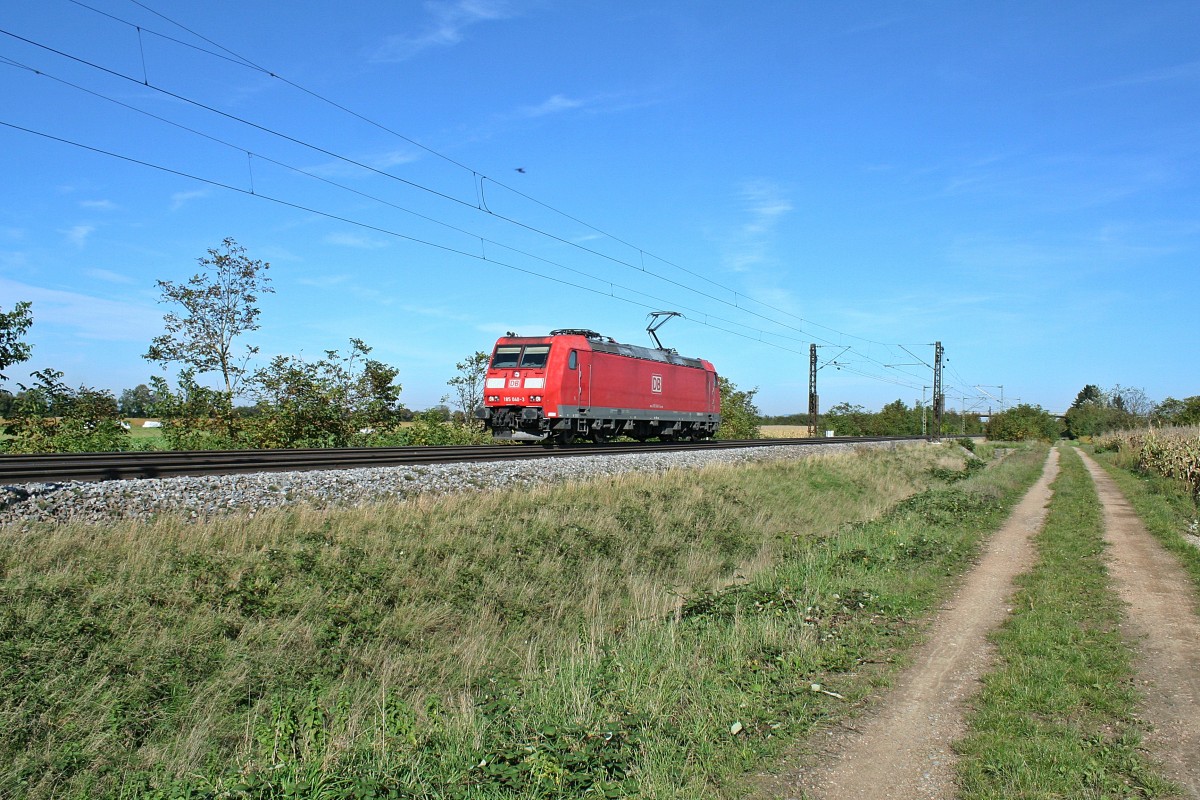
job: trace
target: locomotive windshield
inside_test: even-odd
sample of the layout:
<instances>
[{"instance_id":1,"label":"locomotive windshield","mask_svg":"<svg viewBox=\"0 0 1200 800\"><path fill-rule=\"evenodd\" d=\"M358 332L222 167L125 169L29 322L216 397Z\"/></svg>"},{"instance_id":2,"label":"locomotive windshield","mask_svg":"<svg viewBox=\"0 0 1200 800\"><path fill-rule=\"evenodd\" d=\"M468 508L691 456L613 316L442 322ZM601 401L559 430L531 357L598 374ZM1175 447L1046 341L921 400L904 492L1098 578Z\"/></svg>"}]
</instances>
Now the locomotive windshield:
<instances>
[{"instance_id":1,"label":"locomotive windshield","mask_svg":"<svg viewBox=\"0 0 1200 800\"><path fill-rule=\"evenodd\" d=\"M492 365L492 369L513 368L518 366L521 350L521 346L498 346L493 356Z\"/></svg>"},{"instance_id":2,"label":"locomotive windshield","mask_svg":"<svg viewBox=\"0 0 1200 800\"><path fill-rule=\"evenodd\" d=\"M549 345L529 345L524 348L524 352L520 360L520 366L523 368L544 368L547 360L550 347Z\"/></svg>"},{"instance_id":3,"label":"locomotive windshield","mask_svg":"<svg viewBox=\"0 0 1200 800\"><path fill-rule=\"evenodd\" d=\"M503 345L497 347L494 353L491 366L492 369L509 369L513 368L534 369L544 368L547 361L550 345L528 345L523 347L518 345Z\"/></svg>"}]
</instances>

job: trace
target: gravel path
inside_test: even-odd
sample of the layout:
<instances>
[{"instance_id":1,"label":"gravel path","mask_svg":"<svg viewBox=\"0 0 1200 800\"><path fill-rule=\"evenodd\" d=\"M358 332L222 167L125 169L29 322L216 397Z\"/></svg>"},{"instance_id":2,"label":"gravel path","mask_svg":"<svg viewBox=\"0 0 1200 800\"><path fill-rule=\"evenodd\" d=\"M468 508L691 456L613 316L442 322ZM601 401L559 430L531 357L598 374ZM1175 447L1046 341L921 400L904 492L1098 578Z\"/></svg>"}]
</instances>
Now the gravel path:
<instances>
[{"instance_id":1,"label":"gravel path","mask_svg":"<svg viewBox=\"0 0 1200 800\"><path fill-rule=\"evenodd\" d=\"M855 727L831 732L821 761L786 778L786 784L775 789L780 796L838 800L845 798L899 799L956 797L955 756L950 745L965 733L965 702L976 690L979 679L990 663L994 649L985 637L1005 619L1015 577L1033 565L1036 555L1032 540L1044 523L1052 482L1058 471L1059 450L1051 449L1041 478L1028 492L1003 527L991 538L981 559L966 578L962 587L935 619L926 642L913 655L913 665L898 677L895 687L881 699L879 707L853 723Z\"/></svg>"},{"instance_id":2,"label":"gravel path","mask_svg":"<svg viewBox=\"0 0 1200 800\"><path fill-rule=\"evenodd\" d=\"M1146 699L1141 714L1153 726L1144 743L1163 763L1167 776L1184 788L1186 797L1200 798L1200 610L1194 585L1178 562L1147 530L1113 480L1085 453L1084 458L1104 508L1105 536L1110 548L1110 573L1121 598L1128 604L1127 620L1122 629L1138 649L1137 674Z\"/></svg>"},{"instance_id":3,"label":"gravel path","mask_svg":"<svg viewBox=\"0 0 1200 800\"><path fill-rule=\"evenodd\" d=\"M163 514L180 514L197 520L228 513L251 513L301 502L321 507L350 506L405 498L424 493L446 493L579 480L632 471L663 471L674 468L698 468L710 464L813 457L865 448L912 446L912 441L813 445L645 454L618 454L514 461L296 472L275 472L218 476L0 486L0 525L52 521L107 522L123 518L146 519Z\"/></svg>"}]
</instances>

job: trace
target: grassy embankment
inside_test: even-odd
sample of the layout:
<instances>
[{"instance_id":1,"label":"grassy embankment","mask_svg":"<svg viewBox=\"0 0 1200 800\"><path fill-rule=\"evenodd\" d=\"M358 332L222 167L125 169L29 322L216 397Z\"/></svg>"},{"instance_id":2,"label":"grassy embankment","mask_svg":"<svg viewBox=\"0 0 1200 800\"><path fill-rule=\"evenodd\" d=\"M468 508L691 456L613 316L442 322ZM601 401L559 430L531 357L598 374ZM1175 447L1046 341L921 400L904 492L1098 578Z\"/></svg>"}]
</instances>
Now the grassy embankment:
<instances>
[{"instance_id":1,"label":"grassy embankment","mask_svg":"<svg viewBox=\"0 0 1200 800\"><path fill-rule=\"evenodd\" d=\"M1123 640L1118 629L1124 610L1110 583L1106 569L1102 513L1093 484L1079 456L1070 448L1062 448L1062 470L1056 481L1046 524L1037 539L1039 561L1031 572L1019 577L1013 615L993 638L998 646L998 665L984 679L984 689L974 703L969 736L959 744L962 798L1058 797L1140 798L1176 796L1139 747L1142 732L1136 718L1138 695L1134 682L1131 645Z\"/></svg>"},{"instance_id":2,"label":"grassy embankment","mask_svg":"<svg viewBox=\"0 0 1200 800\"><path fill-rule=\"evenodd\" d=\"M883 660L918 637L919 625L1041 469L1045 448L1020 449L985 469L969 469L960 447L937 446L651 476L629 475L583 484L443 498L354 510L298 510L190 524L166 519L150 524L9 527L0 538L0 795L36 798L314 797L578 797L588 789L598 796L708 797L738 794L735 781L819 721L845 713L850 703L810 689L816 682L854 702L887 676L858 669L863 661Z\"/></svg>"}]
</instances>

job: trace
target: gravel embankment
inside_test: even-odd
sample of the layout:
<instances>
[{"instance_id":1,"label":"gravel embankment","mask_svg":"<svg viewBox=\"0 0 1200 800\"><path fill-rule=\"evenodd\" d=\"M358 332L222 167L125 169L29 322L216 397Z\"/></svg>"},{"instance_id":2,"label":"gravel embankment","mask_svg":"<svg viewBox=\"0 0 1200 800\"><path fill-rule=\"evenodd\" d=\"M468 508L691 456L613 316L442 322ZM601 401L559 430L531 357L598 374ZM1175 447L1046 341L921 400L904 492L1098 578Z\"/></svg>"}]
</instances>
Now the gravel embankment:
<instances>
[{"instance_id":1,"label":"gravel embankment","mask_svg":"<svg viewBox=\"0 0 1200 800\"><path fill-rule=\"evenodd\" d=\"M631 471L658 472L674 468L698 468L711 463L733 463L806 457L850 450L860 447L893 447L904 443L885 442L866 444L833 444L817 446L791 446L653 454L598 455L536 460L298 472L276 472L215 476L0 486L0 525L33 522L106 522L124 518L145 519L166 513L199 519L227 513L250 513L300 502L320 507L349 506L407 498L422 493L453 493L588 479Z\"/></svg>"}]
</instances>

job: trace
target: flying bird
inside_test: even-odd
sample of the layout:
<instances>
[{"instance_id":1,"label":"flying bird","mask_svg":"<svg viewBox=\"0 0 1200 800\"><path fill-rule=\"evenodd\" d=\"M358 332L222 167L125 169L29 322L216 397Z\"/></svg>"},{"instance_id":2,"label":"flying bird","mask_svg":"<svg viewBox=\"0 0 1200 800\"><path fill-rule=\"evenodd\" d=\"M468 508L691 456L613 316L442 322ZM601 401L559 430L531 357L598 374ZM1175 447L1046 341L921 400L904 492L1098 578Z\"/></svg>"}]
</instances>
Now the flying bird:
<instances>
[{"instance_id":1,"label":"flying bird","mask_svg":"<svg viewBox=\"0 0 1200 800\"><path fill-rule=\"evenodd\" d=\"M517 167L519 168L515 168L515 171L522 174L526 173L526 172L525 168L521 167Z\"/></svg>"}]
</instances>

